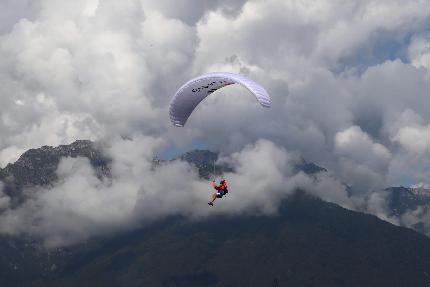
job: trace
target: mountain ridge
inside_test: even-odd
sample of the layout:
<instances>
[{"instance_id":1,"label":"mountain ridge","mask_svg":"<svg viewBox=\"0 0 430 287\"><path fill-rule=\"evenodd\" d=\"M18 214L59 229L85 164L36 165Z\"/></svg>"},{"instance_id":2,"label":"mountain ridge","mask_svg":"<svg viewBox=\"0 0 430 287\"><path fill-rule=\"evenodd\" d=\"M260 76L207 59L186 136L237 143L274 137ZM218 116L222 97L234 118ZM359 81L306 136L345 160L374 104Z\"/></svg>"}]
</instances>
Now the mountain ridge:
<instances>
[{"instance_id":1,"label":"mountain ridge","mask_svg":"<svg viewBox=\"0 0 430 287\"><path fill-rule=\"evenodd\" d=\"M0 236L0 252L4 255L0 260L0 274L3 286L142 286L341 286L430 286L430 239L410 229L392 225L372 215L352 211L314 197L302 191L297 192L283 201L277 215L269 216L219 216L202 221L192 221L180 216L164 218L148 226L129 231L91 239L86 242L67 247L46 251L30 238L16 238L8 236ZM93 153L93 143L85 140L60 149L45 147L25 154L16 169L11 165L0 173L12 182L15 177L12 171L24 173L39 166L46 167L41 176L55 179L52 174L62 155L75 157L90 155L101 166L108 169L110 159L103 154ZM197 150L174 160L185 160L195 165L201 176L210 175L209 169L213 167L214 152ZM301 171L311 174L328 171L303 159ZM398 189L400 201L407 189ZM41 165L30 163L33 155ZM29 186L18 182L17 186L22 188ZM161 160L156 165L169 163ZM110 176L107 171L100 176ZM410 191L407 196L417 193Z\"/></svg>"},{"instance_id":2,"label":"mountain ridge","mask_svg":"<svg viewBox=\"0 0 430 287\"><path fill-rule=\"evenodd\" d=\"M56 170L62 157L84 157L89 159L91 165L95 170L97 177L102 178L111 176L110 169L111 158L103 152L103 145L87 140L78 140L68 145L61 145L56 147L46 146L29 150L22 154L16 162L10 163L3 169L0 168L0 181L4 182L4 186L3 190L12 200L12 206L16 206L20 204L25 200L22 194L22 190L27 187L49 185L57 180ZM201 178L209 179L215 176L220 176L225 172L233 172L234 168L224 164L216 164L219 153L201 149L195 149L187 152L176 157L171 160L166 160L154 158L153 163L154 168L162 164L167 164L172 161L182 160L192 164ZM422 188L398 187L388 187L383 190L389 193L388 201L389 213L390 216L400 216L406 212L421 207L425 207L430 205L430 190ZM321 172L325 173L328 170L302 158L294 167L295 172L301 171L308 175L314 175ZM424 231L419 228L415 228L419 233Z\"/></svg>"},{"instance_id":3,"label":"mountain ridge","mask_svg":"<svg viewBox=\"0 0 430 287\"><path fill-rule=\"evenodd\" d=\"M75 267L72 272L66 272L54 278L52 285L72 286L270 286L275 282L280 286L410 286L427 286L430 282L430 263L427 259L430 254L430 239L409 229L388 224L374 216L348 210L334 204L328 203L302 192L298 192L283 203L278 215L257 217L245 215L235 217L223 216L205 221L194 222L179 218L166 219L153 225L152 230L138 230L133 234L98 243L101 249ZM70 259L79 261L79 257Z\"/></svg>"}]
</instances>

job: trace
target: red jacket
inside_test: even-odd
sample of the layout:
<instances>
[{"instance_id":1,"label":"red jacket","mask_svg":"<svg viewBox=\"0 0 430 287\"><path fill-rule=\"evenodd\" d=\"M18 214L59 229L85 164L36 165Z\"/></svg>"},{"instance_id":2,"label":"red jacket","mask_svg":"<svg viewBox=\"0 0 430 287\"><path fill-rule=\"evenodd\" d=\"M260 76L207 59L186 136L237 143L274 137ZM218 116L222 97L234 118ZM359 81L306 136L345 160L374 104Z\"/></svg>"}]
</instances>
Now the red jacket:
<instances>
[{"instance_id":1,"label":"red jacket","mask_svg":"<svg viewBox=\"0 0 430 287\"><path fill-rule=\"evenodd\" d=\"M218 186L215 182L216 181L212 181L212 186L217 190L223 190L227 189L227 181L224 180L224 182L219 184Z\"/></svg>"}]
</instances>

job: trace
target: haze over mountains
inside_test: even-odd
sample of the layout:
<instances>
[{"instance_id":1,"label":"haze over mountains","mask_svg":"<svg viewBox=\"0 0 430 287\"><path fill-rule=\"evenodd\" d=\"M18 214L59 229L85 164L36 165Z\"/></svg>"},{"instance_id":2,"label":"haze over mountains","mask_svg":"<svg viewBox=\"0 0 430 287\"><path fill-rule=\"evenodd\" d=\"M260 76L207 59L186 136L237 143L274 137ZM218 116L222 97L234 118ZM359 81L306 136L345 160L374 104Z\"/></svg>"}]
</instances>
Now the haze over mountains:
<instances>
[{"instance_id":1,"label":"haze over mountains","mask_svg":"<svg viewBox=\"0 0 430 287\"><path fill-rule=\"evenodd\" d=\"M40 148L28 150L14 164L9 164L4 168L0 170L0 180L4 183L3 192L10 198L12 206L18 205L26 200L23 196L23 189L29 189L39 186L52 186L58 180L57 169L60 162L63 158L75 158L79 157L88 159L98 178L103 179L107 179L111 178L110 165L112 160L107 154L103 152L102 146L87 140L80 140L68 145L63 145L56 147L45 146ZM387 216L399 218L409 212L426 209L430 203L430 190L423 188L393 187L388 187L383 191L387 193L386 204L388 208ZM169 161L158 159L153 160L154 167L167 164L178 160L187 162L194 166L199 176L206 179L213 178L214 164L218 158L218 154L207 150L193 150L177 157L176 159ZM326 169L319 166L304 159L300 159L295 165L293 169L297 172L301 171L308 175L317 174L321 172L326 174ZM219 177L222 172L230 172L235 169L225 164L216 163L215 172ZM423 223L418 222L411 227L416 227L417 231L424 232Z\"/></svg>"},{"instance_id":2,"label":"haze over mountains","mask_svg":"<svg viewBox=\"0 0 430 287\"><path fill-rule=\"evenodd\" d=\"M228 214L191 219L181 215L161 217L150 225L132 226L127 230L94 236L84 241L60 248L44 248L39 238L26 234L0 237L0 248L3 255L0 264L0 274L5 286L231 286L388 286L430 285L430 239L411 230L395 226L373 216L351 211L319 199L303 190L298 190L282 201L277 214L257 216L253 213L232 216ZM107 181L112 180L111 160L100 145L87 141L77 141L69 145L54 147L44 147L26 151L15 164L10 164L0 171L0 177L4 184L3 192L10 199L9 206L0 216L23 205L37 190L37 186L55 187L55 182L59 180L58 169L63 157L80 157L87 158L94 170L95 177ZM408 212L429 207L429 198L426 190L397 187L387 189L390 215L400 217ZM177 158L192 164L201 178L212 177L213 163L219 155L210 151L194 150ZM302 159L294 168L312 177L329 171ZM162 168L177 161L154 160L152 169ZM235 169L219 162L215 169L226 171ZM218 203L215 208L221 208L229 199L229 194L226 199ZM423 223L413 226L419 231L424 231ZM203 200L200 205L208 208Z\"/></svg>"}]
</instances>

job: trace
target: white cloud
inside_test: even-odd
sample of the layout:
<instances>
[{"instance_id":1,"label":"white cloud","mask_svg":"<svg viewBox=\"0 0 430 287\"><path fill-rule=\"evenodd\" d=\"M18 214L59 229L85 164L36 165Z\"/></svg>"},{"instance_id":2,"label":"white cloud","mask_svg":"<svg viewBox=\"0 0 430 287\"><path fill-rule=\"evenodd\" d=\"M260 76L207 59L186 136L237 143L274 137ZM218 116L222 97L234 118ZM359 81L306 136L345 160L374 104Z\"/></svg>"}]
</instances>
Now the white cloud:
<instances>
[{"instance_id":1,"label":"white cloud","mask_svg":"<svg viewBox=\"0 0 430 287\"><path fill-rule=\"evenodd\" d=\"M422 182L419 182L419 183L411 185L411 188L418 189L430 189L430 184Z\"/></svg>"},{"instance_id":2,"label":"white cloud","mask_svg":"<svg viewBox=\"0 0 430 287\"><path fill-rule=\"evenodd\" d=\"M353 126L345 130L337 133L335 137L335 149L341 156L346 157L360 163L365 164L376 169L384 168L387 163L391 158L391 154L389 150L381 144L373 142L369 135L361 130L359 126Z\"/></svg>"},{"instance_id":3,"label":"white cloud","mask_svg":"<svg viewBox=\"0 0 430 287\"><path fill-rule=\"evenodd\" d=\"M413 37L411 43L408 48L408 57L412 64L417 67L423 67L429 70L430 68L430 34L426 33L427 34L420 34Z\"/></svg>"},{"instance_id":4,"label":"white cloud","mask_svg":"<svg viewBox=\"0 0 430 287\"><path fill-rule=\"evenodd\" d=\"M331 201L346 204L346 193L342 186L333 179L321 177L315 185L313 179L301 173L296 175L292 168L299 158L267 140L259 140L254 144L246 146L243 150L221 160L235 166L235 172L226 172L230 191L226 198L215 202L215 207L211 208L206 204L214 191L208 182L199 178L195 169L185 162L177 161L162 165L155 169L152 168L152 156L162 143L154 138L137 136L132 140L115 140L106 151L113 159L111 166L112 178L99 179L86 158L63 158L57 169L58 181L51 187L40 187L26 191L27 199L25 203L17 208L5 210L0 217L0 232L14 235L27 234L41 239L48 248L81 242L93 236L137 227L169 215L182 215L196 220L219 214L241 214L245 213L274 214L284 198L291 194L298 188L309 189L313 193ZM6 207L8 198L4 198Z\"/></svg>"},{"instance_id":5,"label":"white cloud","mask_svg":"<svg viewBox=\"0 0 430 287\"><path fill-rule=\"evenodd\" d=\"M411 110L406 110L399 118L395 128L392 133L393 134L391 139L392 141L400 144L402 148L403 148L414 157L421 157L427 154L429 150L430 136L430 125L425 125L425 120L418 114Z\"/></svg>"},{"instance_id":6,"label":"white cloud","mask_svg":"<svg viewBox=\"0 0 430 287\"><path fill-rule=\"evenodd\" d=\"M376 190L385 186L384 177L387 171L391 157L390 151L382 145L374 142L370 137L357 126L353 126L345 130L337 133L335 139L335 153L339 155L339 167L341 170L337 171L347 183L356 189L363 191Z\"/></svg>"}]
</instances>

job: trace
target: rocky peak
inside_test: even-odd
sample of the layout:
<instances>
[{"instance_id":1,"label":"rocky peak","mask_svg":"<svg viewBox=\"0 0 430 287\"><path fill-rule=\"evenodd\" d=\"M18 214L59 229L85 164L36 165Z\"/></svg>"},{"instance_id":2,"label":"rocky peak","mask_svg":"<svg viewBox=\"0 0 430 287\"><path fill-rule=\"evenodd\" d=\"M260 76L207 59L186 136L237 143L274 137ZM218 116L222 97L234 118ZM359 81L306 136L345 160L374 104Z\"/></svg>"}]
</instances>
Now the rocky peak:
<instances>
[{"instance_id":1,"label":"rocky peak","mask_svg":"<svg viewBox=\"0 0 430 287\"><path fill-rule=\"evenodd\" d=\"M297 171L302 171L307 174L310 175L312 175L321 172L327 172L327 169L324 168L319 166L314 163L306 161L304 158L301 158L301 162L295 165L294 169Z\"/></svg>"},{"instance_id":2,"label":"rocky peak","mask_svg":"<svg viewBox=\"0 0 430 287\"><path fill-rule=\"evenodd\" d=\"M200 176L204 178L209 178L213 176L214 170L214 163L218 160L219 153L214 152L207 150L191 150L173 160L181 160L186 161L194 165L198 170ZM301 171L309 175L314 175L320 172L327 172L327 170L315 164L316 163L309 162L302 158L301 161L294 166L294 170L297 172ZM234 168L225 164L221 165L215 163L215 173L218 177L224 172L230 172L234 170Z\"/></svg>"},{"instance_id":3,"label":"rocky peak","mask_svg":"<svg viewBox=\"0 0 430 287\"><path fill-rule=\"evenodd\" d=\"M421 206L428 206L430 203L430 195L429 190L420 188L421 189L404 187L400 186L401 187L391 187L384 189L389 193L388 202L388 206L390 210L391 214L389 215L399 216L409 210L413 210Z\"/></svg>"},{"instance_id":4,"label":"rocky peak","mask_svg":"<svg viewBox=\"0 0 430 287\"><path fill-rule=\"evenodd\" d=\"M423 197L427 197L430 198L430 189L419 187L420 188L412 187L408 190L413 194L417 196Z\"/></svg>"},{"instance_id":5,"label":"rocky peak","mask_svg":"<svg viewBox=\"0 0 430 287\"><path fill-rule=\"evenodd\" d=\"M22 154L16 162L8 164L4 169L0 169L0 180L4 181L5 185L5 190L8 195L12 197L19 195L23 187L30 187L50 184L57 179L56 171L60 160L64 157L85 157L89 159L91 164L96 170L98 177L109 175L109 171L108 164L110 160L106 156L102 154L101 149L98 145L88 140L78 140L69 145L61 145L57 147L45 146L35 149L31 149Z\"/></svg>"},{"instance_id":6,"label":"rocky peak","mask_svg":"<svg viewBox=\"0 0 430 287\"><path fill-rule=\"evenodd\" d=\"M175 160L182 160L192 164L197 168L200 177L208 179L214 175L214 165L218 158L219 154L208 150L194 150L185 153ZM215 174L218 175L222 174L222 167L219 165L215 165Z\"/></svg>"}]
</instances>

